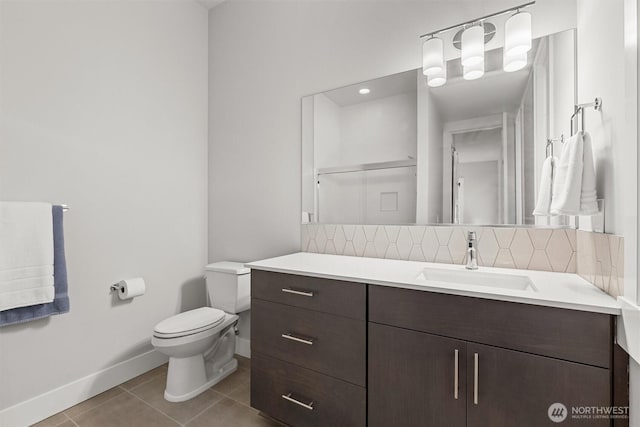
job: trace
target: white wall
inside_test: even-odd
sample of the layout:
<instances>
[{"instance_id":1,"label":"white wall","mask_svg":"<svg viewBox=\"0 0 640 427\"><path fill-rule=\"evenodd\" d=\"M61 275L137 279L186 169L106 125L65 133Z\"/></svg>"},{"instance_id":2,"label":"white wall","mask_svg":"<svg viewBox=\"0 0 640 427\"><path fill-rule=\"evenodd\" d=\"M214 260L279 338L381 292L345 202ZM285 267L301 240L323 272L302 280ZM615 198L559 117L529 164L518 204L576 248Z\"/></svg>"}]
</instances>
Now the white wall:
<instances>
[{"instance_id":1,"label":"white wall","mask_svg":"<svg viewBox=\"0 0 640 427\"><path fill-rule=\"evenodd\" d=\"M417 35L522 3L516 0L426 0L421 2L402 0L365 2L227 1L210 11L210 208L209 257L211 261L225 259L248 261L299 250L301 193L300 172L300 98L306 95L419 67L421 43ZM534 8L545 19L535 20L534 37L567 29L567 11L575 11L575 0L539 0Z\"/></svg>"},{"instance_id":2,"label":"white wall","mask_svg":"<svg viewBox=\"0 0 640 427\"><path fill-rule=\"evenodd\" d=\"M591 108L585 108L585 130L591 134L597 175L597 186L598 198L605 198L605 229L607 233L622 234L624 218L623 200L624 196L624 172L621 166L625 155L624 120L624 104L625 82L623 76L614 77L615 73L624 71L624 17L623 0L611 0L604 2L597 0L578 0L578 29L577 33L578 47L578 103L589 102L600 96L603 100L603 110L599 112ZM594 25L601 25L608 23L606 34L595 34L592 30Z\"/></svg>"},{"instance_id":3,"label":"white wall","mask_svg":"<svg viewBox=\"0 0 640 427\"><path fill-rule=\"evenodd\" d=\"M442 204L443 198L442 194L443 188L443 130L441 117L434 98L422 72L417 70L417 102L418 106L417 113L417 158L418 162L417 173L417 204L416 223L440 223L443 219Z\"/></svg>"},{"instance_id":4,"label":"white wall","mask_svg":"<svg viewBox=\"0 0 640 427\"><path fill-rule=\"evenodd\" d=\"M603 2L596 0L577 0L578 20L578 102L588 102L597 96L603 98L603 107L601 113L588 108L585 118L585 129L591 133L598 178L597 188L599 197L605 197L605 232L625 235L625 296L632 301L636 300L637 284L637 265L636 261L637 247L636 225L637 215L637 137L634 129L628 127L628 111L635 111L636 106L630 107L629 102L637 102L628 96L630 91L636 93L637 74L633 69L632 86L626 74L629 64L625 49L632 46L637 56L636 22L634 22L631 40L625 38L625 28L631 19L637 19L635 7L632 16L625 17L625 0L614 0ZM631 359L631 426L640 426L640 416L638 412L640 397L640 366ZM594 24L610 30L598 35L592 31ZM628 333L640 333L636 330Z\"/></svg>"},{"instance_id":5,"label":"white wall","mask_svg":"<svg viewBox=\"0 0 640 427\"><path fill-rule=\"evenodd\" d=\"M416 125L417 116L416 93L410 92L359 103L342 107L340 116L341 122L341 162L346 165L394 160L406 160L410 157L416 158Z\"/></svg>"},{"instance_id":6,"label":"white wall","mask_svg":"<svg viewBox=\"0 0 640 427\"><path fill-rule=\"evenodd\" d=\"M207 11L195 2L73 1L2 1L0 5L0 200L41 200L68 204L72 209L64 215L71 309L70 313L18 326L0 328L0 410L150 350L150 336L155 323L182 310L204 304L203 267L207 260ZM143 275L147 283L147 294L129 303L119 303L109 294L109 285L121 279Z\"/></svg>"},{"instance_id":7,"label":"white wall","mask_svg":"<svg viewBox=\"0 0 640 427\"><path fill-rule=\"evenodd\" d=\"M341 115L342 109L335 103L323 94L318 94L313 96L313 124L312 122L313 136L314 164L315 168L333 167L341 164L342 151L341 136Z\"/></svg>"}]
</instances>

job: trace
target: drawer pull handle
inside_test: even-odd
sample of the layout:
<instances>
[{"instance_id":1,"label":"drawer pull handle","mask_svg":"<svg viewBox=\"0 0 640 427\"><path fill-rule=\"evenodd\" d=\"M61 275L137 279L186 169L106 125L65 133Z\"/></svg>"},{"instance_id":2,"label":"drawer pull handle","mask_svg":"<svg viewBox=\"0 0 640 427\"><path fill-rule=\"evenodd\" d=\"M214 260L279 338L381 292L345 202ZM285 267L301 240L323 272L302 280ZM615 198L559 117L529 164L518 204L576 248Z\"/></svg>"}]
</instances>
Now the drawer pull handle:
<instances>
[{"instance_id":1,"label":"drawer pull handle","mask_svg":"<svg viewBox=\"0 0 640 427\"><path fill-rule=\"evenodd\" d=\"M291 393L287 393L282 395L282 398L288 401L296 404L309 410L314 410L313 406L314 402L313 401L307 404L300 401L292 397L291 398Z\"/></svg>"},{"instance_id":2,"label":"drawer pull handle","mask_svg":"<svg viewBox=\"0 0 640 427\"><path fill-rule=\"evenodd\" d=\"M282 338L283 338L297 342L303 343L309 345L313 345L313 340L309 339L305 339L303 338L297 337L289 333L285 334L281 334Z\"/></svg>"},{"instance_id":3,"label":"drawer pull handle","mask_svg":"<svg viewBox=\"0 0 640 427\"><path fill-rule=\"evenodd\" d=\"M304 291L287 288L282 288L282 292L303 296L309 297L313 297L314 295L314 293L309 291Z\"/></svg>"},{"instance_id":4,"label":"drawer pull handle","mask_svg":"<svg viewBox=\"0 0 640 427\"><path fill-rule=\"evenodd\" d=\"M479 375L479 358L478 353L474 353L474 384L473 397L473 401L475 405L478 405L478 401Z\"/></svg>"},{"instance_id":5,"label":"drawer pull handle","mask_svg":"<svg viewBox=\"0 0 640 427\"><path fill-rule=\"evenodd\" d=\"M454 353L454 363L455 367L454 374L454 399L458 399L458 395L459 385L458 387L459 379L459 350L455 348Z\"/></svg>"}]
</instances>

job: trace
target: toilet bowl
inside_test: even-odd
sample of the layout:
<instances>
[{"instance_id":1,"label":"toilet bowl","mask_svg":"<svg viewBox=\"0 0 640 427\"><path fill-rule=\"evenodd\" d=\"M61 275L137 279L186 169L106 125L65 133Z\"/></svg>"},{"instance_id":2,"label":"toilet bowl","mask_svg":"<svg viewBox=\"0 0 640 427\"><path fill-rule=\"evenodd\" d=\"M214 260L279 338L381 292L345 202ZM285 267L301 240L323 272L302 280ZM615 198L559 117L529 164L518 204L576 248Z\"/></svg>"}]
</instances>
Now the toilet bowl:
<instances>
[{"instance_id":1,"label":"toilet bowl","mask_svg":"<svg viewBox=\"0 0 640 427\"><path fill-rule=\"evenodd\" d=\"M203 307L178 314L162 321L155 326L151 342L155 349L169 357L169 363L166 388L164 394L165 399L171 402L180 402L193 398L219 382L237 369L237 360L233 358L235 351L235 339L238 317L235 313L248 309L246 294L250 294L249 283L249 269L238 263L223 262L207 265L207 291L210 298L212 307ZM225 309L234 313L226 312L216 307L214 295L219 296ZM236 287L230 276L235 276Z\"/></svg>"}]
</instances>

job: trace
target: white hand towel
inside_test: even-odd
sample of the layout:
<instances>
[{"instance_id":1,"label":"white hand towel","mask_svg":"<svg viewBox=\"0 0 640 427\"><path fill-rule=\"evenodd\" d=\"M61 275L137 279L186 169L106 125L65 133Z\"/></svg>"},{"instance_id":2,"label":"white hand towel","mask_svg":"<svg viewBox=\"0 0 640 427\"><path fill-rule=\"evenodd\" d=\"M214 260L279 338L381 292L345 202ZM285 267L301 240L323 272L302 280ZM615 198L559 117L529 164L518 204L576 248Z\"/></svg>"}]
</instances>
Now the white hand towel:
<instances>
[{"instance_id":1,"label":"white hand towel","mask_svg":"<svg viewBox=\"0 0 640 427\"><path fill-rule=\"evenodd\" d=\"M550 215L550 209L552 198L552 191L554 168L558 161L557 157L548 157L544 162L542 168L538 197L535 209L532 215L541 216Z\"/></svg>"},{"instance_id":2,"label":"white hand towel","mask_svg":"<svg viewBox=\"0 0 640 427\"><path fill-rule=\"evenodd\" d=\"M578 215L580 210L580 202L582 191L583 151L583 140L582 133L580 131L563 144L562 152L556 167L556 172L554 180L552 199L550 212L554 215Z\"/></svg>"},{"instance_id":3,"label":"white hand towel","mask_svg":"<svg viewBox=\"0 0 640 427\"><path fill-rule=\"evenodd\" d=\"M52 204L42 203L18 202L0 202L0 311L20 307L50 302L54 300L53 261L54 254L53 243Z\"/></svg>"},{"instance_id":4,"label":"white hand towel","mask_svg":"<svg viewBox=\"0 0 640 427\"><path fill-rule=\"evenodd\" d=\"M589 216L598 214L596 186L596 176L593 157L591 138L589 134L585 132L583 135L583 160L582 187L580 203L580 215L585 215Z\"/></svg>"}]
</instances>

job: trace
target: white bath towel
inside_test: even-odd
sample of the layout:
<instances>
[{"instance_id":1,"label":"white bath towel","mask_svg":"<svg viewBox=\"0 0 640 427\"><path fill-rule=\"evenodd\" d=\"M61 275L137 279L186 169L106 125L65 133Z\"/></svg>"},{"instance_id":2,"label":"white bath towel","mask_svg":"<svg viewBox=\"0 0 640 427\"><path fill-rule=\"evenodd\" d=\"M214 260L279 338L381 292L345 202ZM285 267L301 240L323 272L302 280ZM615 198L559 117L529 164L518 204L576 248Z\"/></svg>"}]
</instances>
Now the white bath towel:
<instances>
[{"instance_id":1,"label":"white bath towel","mask_svg":"<svg viewBox=\"0 0 640 427\"><path fill-rule=\"evenodd\" d=\"M52 204L29 202L0 202L0 311L20 307L50 302L54 299L54 291L53 264L54 258L52 212Z\"/></svg>"},{"instance_id":2,"label":"white bath towel","mask_svg":"<svg viewBox=\"0 0 640 427\"><path fill-rule=\"evenodd\" d=\"M538 216L543 216L550 215L550 210L552 198L552 192L554 169L558 162L557 157L548 157L544 162L542 168L540 184L537 202L533 215Z\"/></svg>"},{"instance_id":3,"label":"white bath towel","mask_svg":"<svg viewBox=\"0 0 640 427\"><path fill-rule=\"evenodd\" d=\"M578 132L563 144L562 152L556 165L551 206L550 211L552 215L578 215L580 210L580 201L582 193L583 151L583 140L582 133Z\"/></svg>"},{"instance_id":4,"label":"white bath towel","mask_svg":"<svg viewBox=\"0 0 640 427\"><path fill-rule=\"evenodd\" d=\"M584 163L582 175L582 188L580 202L580 215L590 216L598 214L596 186L596 176L593 156L591 138L589 134L585 132L583 134L583 163Z\"/></svg>"}]
</instances>

